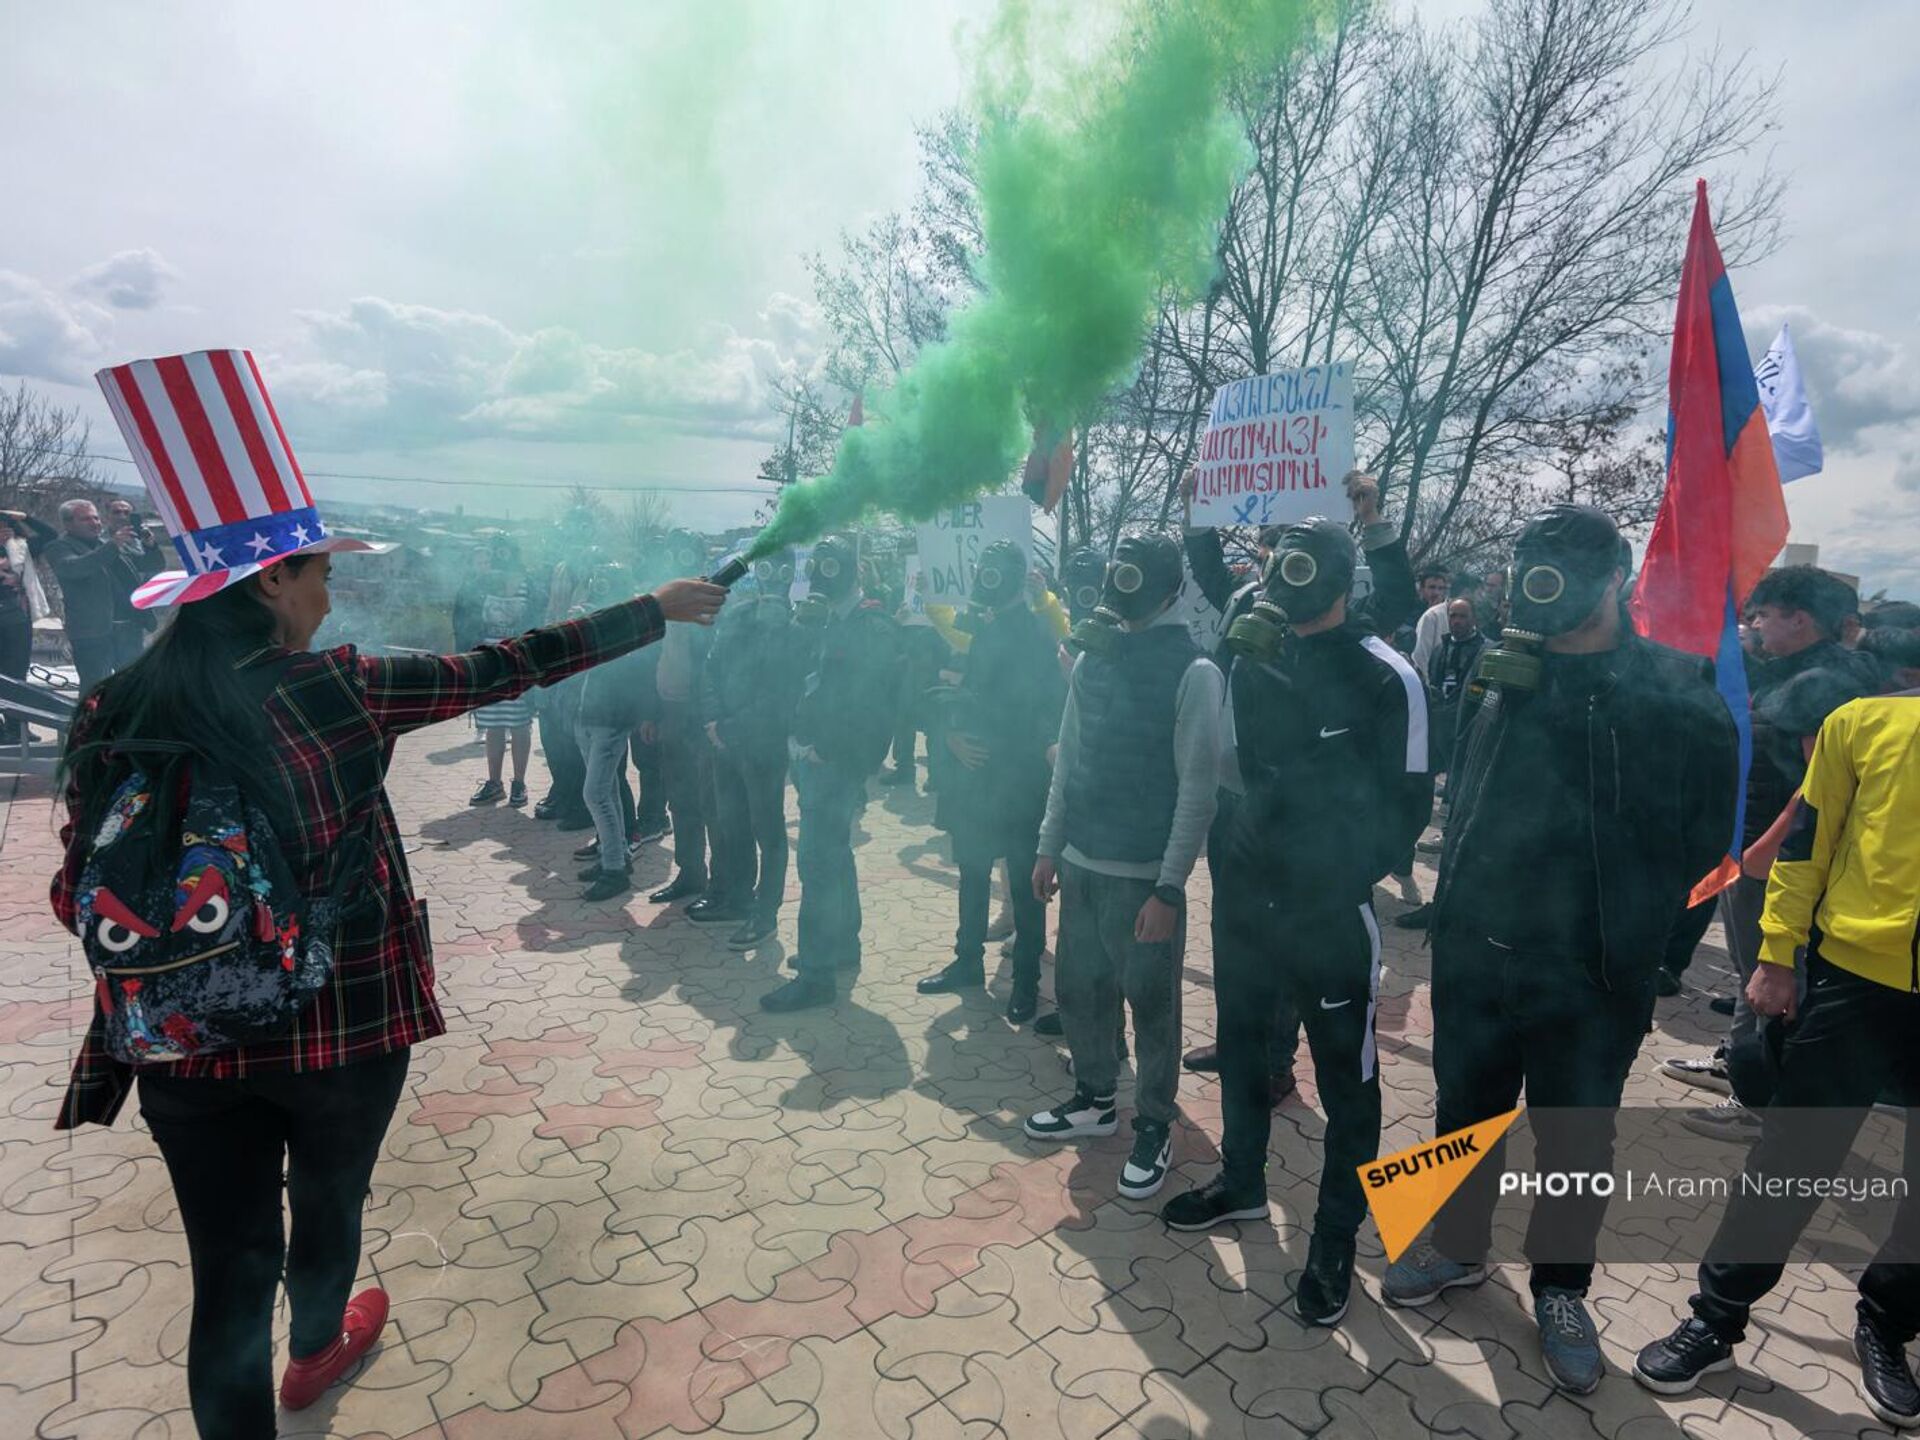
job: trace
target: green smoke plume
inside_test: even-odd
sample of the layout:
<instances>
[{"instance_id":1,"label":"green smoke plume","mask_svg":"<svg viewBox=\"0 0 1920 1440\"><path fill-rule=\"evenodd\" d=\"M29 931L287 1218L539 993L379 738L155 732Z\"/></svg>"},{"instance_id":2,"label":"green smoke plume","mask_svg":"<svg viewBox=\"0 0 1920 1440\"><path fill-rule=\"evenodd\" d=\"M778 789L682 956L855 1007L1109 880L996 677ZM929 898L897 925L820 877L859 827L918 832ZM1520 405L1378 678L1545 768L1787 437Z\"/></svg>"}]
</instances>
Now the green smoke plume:
<instances>
[{"instance_id":1,"label":"green smoke plume","mask_svg":"<svg viewBox=\"0 0 1920 1440\"><path fill-rule=\"evenodd\" d=\"M874 398L864 426L846 432L830 473L788 486L772 521L754 544L755 555L808 540L879 508L915 521L1005 482L1026 448L1026 421L1065 426L1090 413L1103 395L1130 375L1163 287L1196 295L1211 275L1219 224L1246 159L1245 142L1227 101L1234 77L1270 70L1306 37L1318 0L1175 0L1143 7L1104 55L1041 91L1018 64L985 83L977 175L985 237L985 290L952 318L947 339L926 349L892 389ZM996 31L1004 42L1018 42L1029 19L1023 4L1009 0Z\"/></svg>"}]
</instances>

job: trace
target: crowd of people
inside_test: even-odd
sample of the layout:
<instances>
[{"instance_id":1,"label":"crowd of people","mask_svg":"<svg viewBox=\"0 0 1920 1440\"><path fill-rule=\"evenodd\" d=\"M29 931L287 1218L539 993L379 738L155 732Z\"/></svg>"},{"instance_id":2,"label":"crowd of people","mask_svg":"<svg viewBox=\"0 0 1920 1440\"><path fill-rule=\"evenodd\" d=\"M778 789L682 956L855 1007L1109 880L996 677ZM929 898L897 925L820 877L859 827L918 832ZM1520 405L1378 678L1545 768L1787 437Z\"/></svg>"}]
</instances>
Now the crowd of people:
<instances>
[{"instance_id":1,"label":"crowd of people","mask_svg":"<svg viewBox=\"0 0 1920 1440\"><path fill-rule=\"evenodd\" d=\"M69 863L55 884L55 909L80 932L100 919L84 868L114 788L114 760L167 727L228 740L289 805L274 829L303 883L320 885L333 847L365 824L378 913L341 949L327 995L283 1035L151 1071L118 1061L97 1013L61 1123L109 1119L133 1081L175 1181L194 1263L193 1405L204 1436L271 1434L268 1323L281 1266L279 1164L288 1155L295 1229L285 1266L295 1337L282 1399L308 1404L373 1343L388 1303L377 1289L350 1299L361 1196L404 1078L407 1046L441 1032L423 925L381 782L396 734L469 713L485 737L487 771L472 804L524 806L535 728L553 784L533 813L583 837L583 902L620 902L641 846L671 836L672 876L648 897L749 951L775 936L788 873L787 782L798 800L795 973L759 999L770 1013L833 1005L860 979L862 918L855 827L871 784L917 785L922 760L959 877L952 959L916 983L928 995L984 988L987 944L1001 934L1012 966L1007 1020L1065 1038L1073 1090L1024 1119L1026 1135L1050 1143L1117 1132L1122 1064L1134 1063L1132 1142L1118 1191L1146 1201L1168 1180L1181 1068L1219 1073L1224 1112L1220 1173L1162 1203L1165 1223L1184 1231L1266 1216L1269 1129L1304 1032L1326 1121L1319 1199L1294 1306L1305 1324L1338 1325L1351 1301L1364 1165L1379 1153L1379 882L1410 877L1417 842L1438 848L1435 893L1400 920L1430 934L1437 1130L1457 1131L1516 1106L1615 1108L1651 1023L1718 907L1743 984L1722 1050L1665 1067L1678 1079L1725 1090L1760 1163L1790 1167L1789 1140L1752 1119L1784 1104L1867 1108L1888 1087L1912 1095L1920 864L1913 810L1919 725L1920 609L1860 603L1848 582L1809 566L1774 570L1745 602L1754 725L1739 879L1715 901L1688 897L1727 857L1738 810L1739 740L1707 663L1642 639L1629 619L1631 548L1602 511L1556 504L1528 522L1507 561L1479 573L1413 567L1370 475L1346 480L1352 514L1260 531L1250 567L1231 564L1219 530L1138 531L1046 566L1009 541L983 551L964 608L923 605L845 534L757 560L730 593L695 579L714 559L699 535L673 530L635 557L604 554L583 516L564 522L554 563L535 567L506 536L484 548L452 608L458 655L384 658L307 648L326 609L326 556L294 556L183 610L146 652L106 602L67 773ZM1863 1281L1857 1349L1875 1413L1920 1425L1920 1398L1902 1351L1920 1328L1920 1283L1907 1222ZM1779 1267L1707 1263L1687 1322L1639 1356L1637 1378L1671 1394L1725 1363ZM1530 1288L1546 1366L1561 1387L1585 1394L1603 1378L1598 1334L1585 1302L1605 1203L1575 1207L1587 1252L1533 1263ZM1415 1307L1486 1278L1497 1167L1480 1166L1430 1235L1388 1266L1385 1301ZM1183 1053L1182 976L1191 874L1204 856L1210 874L1215 1043ZM74 575L136 572L89 505L27 541ZM1574 1135L1541 1169L1605 1169L1611 1137ZM1039 1013L1051 905L1057 1012ZM161 735L153 793L185 784ZM1176 603L1191 585L1213 611L1203 634ZM1423 843L1439 794L1442 838Z\"/></svg>"}]
</instances>

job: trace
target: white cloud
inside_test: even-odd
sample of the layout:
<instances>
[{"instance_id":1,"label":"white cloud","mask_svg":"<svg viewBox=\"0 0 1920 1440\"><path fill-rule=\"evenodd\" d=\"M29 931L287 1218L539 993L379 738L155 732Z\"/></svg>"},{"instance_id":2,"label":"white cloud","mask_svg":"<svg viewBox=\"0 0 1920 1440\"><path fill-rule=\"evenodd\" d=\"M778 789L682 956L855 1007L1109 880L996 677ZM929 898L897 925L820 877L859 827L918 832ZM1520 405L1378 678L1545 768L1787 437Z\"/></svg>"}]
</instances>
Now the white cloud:
<instances>
[{"instance_id":1,"label":"white cloud","mask_svg":"<svg viewBox=\"0 0 1920 1440\"><path fill-rule=\"evenodd\" d=\"M1864 451L1891 437L1869 434L1874 431L1900 432L1920 429L1920 360L1901 341L1873 331L1851 329L1826 322L1806 307L1758 307L1745 321L1750 347L1757 355L1769 346L1783 321L1789 324L1816 421L1828 449ZM1910 459L1918 446L1909 438L1906 447Z\"/></svg>"},{"instance_id":2,"label":"white cloud","mask_svg":"<svg viewBox=\"0 0 1920 1440\"><path fill-rule=\"evenodd\" d=\"M83 384L104 353L104 341L111 329L111 315L90 302L69 300L30 277L0 269L0 373L65 383Z\"/></svg>"},{"instance_id":3,"label":"white cloud","mask_svg":"<svg viewBox=\"0 0 1920 1440\"><path fill-rule=\"evenodd\" d=\"M694 435L773 439L772 383L784 374L815 371L820 363L819 319L811 304L776 294L760 317L759 336L717 326L700 344L670 353L595 345L568 328L550 327L523 334L487 315L367 298L355 300L342 311L302 311L303 341L275 360L270 381L291 422L325 448L418 446L497 438L568 441L611 439L648 424Z\"/></svg>"},{"instance_id":4,"label":"white cloud","mask_svg":"<svg viewBox=\"0 0 1920 1440\"><path fill-rule=\"evenodd\" d=\"M179 277L178 272L150 247L123 251L82 271L68 287L77 293L98 297L116 309L147 310L158 306L167 286Z\"/></svg>"}]
</instances>

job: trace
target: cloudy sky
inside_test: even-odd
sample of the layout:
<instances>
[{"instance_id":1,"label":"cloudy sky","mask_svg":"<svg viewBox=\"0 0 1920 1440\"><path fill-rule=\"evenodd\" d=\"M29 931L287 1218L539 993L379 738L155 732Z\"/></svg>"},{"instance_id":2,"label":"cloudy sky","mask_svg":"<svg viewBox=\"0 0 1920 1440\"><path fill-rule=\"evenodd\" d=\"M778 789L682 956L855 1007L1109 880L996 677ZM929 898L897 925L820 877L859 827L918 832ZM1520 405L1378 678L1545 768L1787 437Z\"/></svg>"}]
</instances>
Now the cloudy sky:
<instances>
[{"instance_id":1,"label":"cloudy sky","mask_svg":"<svg viewBox=\"0 0 1920 1440\"><path fill-rule=\"evenodd\" d=\"M534 514L552 503L531 487L570 483L675 487L678 516L701 526L743 521L757 504L752 473L769 445L768 379L813 359L819 342L800 257L911 196L915 126L964 94L964 45L991 16L991 0L665 0L633 4L118 5L0 0L0 131L10 142L0 223L0 381L21 377L96 416L99 450L124 454L86 377L108 361L224 344L255 349L307 468L460 484L324 481L321 491ZM1793 0L1700 0L1690 44L1750 47L1762 69L1781 71L1774 163L1790 176L1781 251L1733 277L1755 353L1791 318L1828 450L1828 472L1789 488L1797 539L1819 542L1826 563L1920 594L1920 275L1911 263L1916 19L1902 0L1815 7ZM1440 19L1472 13L1474 0L1424 0Z\"/></svg>"}]
</instances>

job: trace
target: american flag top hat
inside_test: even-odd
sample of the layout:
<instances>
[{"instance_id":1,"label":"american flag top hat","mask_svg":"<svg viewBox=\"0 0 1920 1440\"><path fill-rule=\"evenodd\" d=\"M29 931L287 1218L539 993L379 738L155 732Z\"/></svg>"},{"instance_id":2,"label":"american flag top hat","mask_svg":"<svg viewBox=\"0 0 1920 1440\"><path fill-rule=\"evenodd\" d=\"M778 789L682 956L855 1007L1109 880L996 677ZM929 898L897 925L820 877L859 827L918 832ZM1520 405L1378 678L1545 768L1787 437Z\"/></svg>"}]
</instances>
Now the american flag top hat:
<instances>
[{"instance_id":1,"label":"american flag top hat","mask_svg":"<svg viewBox=\"0 0 1920 1440\"><path fill-rule=\"evenodd\" d=\"M291 555L351 551L384 552L392 546L330 535L321 518L250 351L216 350L130 362L95 374L123 438L185 567L156 575L133 590L132 605L146 609L202 600Z\"/></svg>"}]
</instances>

